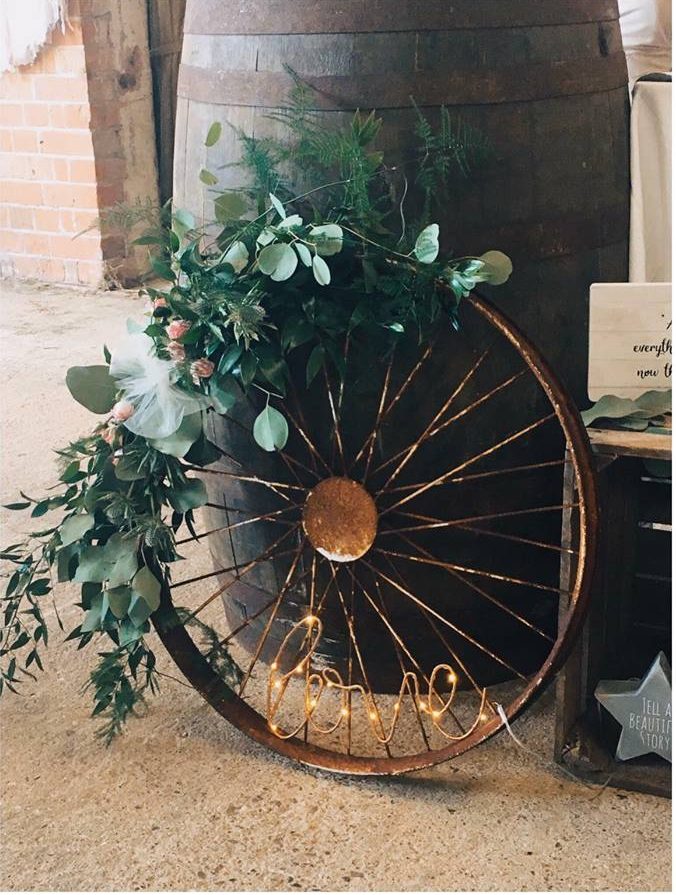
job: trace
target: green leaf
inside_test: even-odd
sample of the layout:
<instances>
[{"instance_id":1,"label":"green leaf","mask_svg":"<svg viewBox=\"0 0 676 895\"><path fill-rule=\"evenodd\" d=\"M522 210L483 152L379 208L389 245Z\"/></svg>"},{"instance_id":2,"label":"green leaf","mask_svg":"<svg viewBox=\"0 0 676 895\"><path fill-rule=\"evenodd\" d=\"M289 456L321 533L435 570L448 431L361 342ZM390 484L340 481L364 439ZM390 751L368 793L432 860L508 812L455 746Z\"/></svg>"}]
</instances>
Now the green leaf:
<instances>
[{"instance_id":1,"label":"green leaf","mask_svg":"<svg viewBox=\"0 0 676 895\"><path fill-rule=\"evenodd\" d=\"M199 479L189 479L185 485L175 486L169 494L169 500L173 508L178 512L183 514L204 505L207 501L207 492L204 483Z\"/></svg>"},{"instance_id":2,"label":"green leaf","mask_svg":"<svg viewBox=\"0 0 676 895\"><path fill-rule=\"evenodd\" d=\"M10 510L22 510L26 509L31 505L30 502L17 502L3 505L4 508Z\"/></svg>"},{"instance_id":3,"label":"green leaf","mask_svg":"<svg viewBox=\"0 0 676 895\"><path fill-rule=\"evenodd\" d=\"M101 582L108 581L112 587L129 582L138 568L137 555L137 540L132 538L123 538L121 533L115 533L104 546L87 546L81 549L79 563L73 580L81 582Z\"/></svg>"},{"instance_id":4,"label":"green leaf","mask_svg":"<svg viewBox=\"0 0 676 895\"><path fill-rule=\"evenodd\" d=\"M319 255L315 255L312 261L313 274L316 281L323 286L329 285L331 278L330 270L326 262Z\"/></svg>"},{"instance_id":5,"label":"green leaf","mask_svg":"<svg viewBox=\"0 0 676 895\"><path fill-rule=\"evenodd\" d=\"M225 374L231 371L241 356L244 350L242 344L234 344L223 353L218 365L218 371Z\"/></svg>"},{"instance_id":6,"label":"green leaf","mask_svg":"<svg viewBox=\"0 0 676 895\"><path fill-rule=\"evenodd\" d=\"M59 531L62 546L67 546L81 539L94 525L94 516L88 513L71 516L61 524Z\"/></svg>"},{"instance_id":7,"label":"green leaf","mask_svg":"<svg viewBox=\"0 0 676 895\"><path fill-rule=\"evenodd\" d=\"M218 448L210 441L205 436L203 432L184 457L185 461L193 465L204 467L215 462L220 458L221 454Z\"/></svg>"},{"instance_id":8,"label":"green leaf","mask_svg":"<svg viewBox=\"0 0 676 895\"><path fill-rule=\"evenodd\" d=\"M310 231L309 236L315 244L319 254L326 257L334 255L340 252L343 246L343 230L338 224L326 224L314 227Z\"/></svg>"},{"instance_id":9,"label":"green leaf","mask_svg":"<svg viewBox=\"0 0 676 895\"><path fill-rule=\"evenodd\" d=\"M269 198L272 205L279 216L283 221L286 217L286 213L283 205L279 199L270 192Z\"/></svg>"},{"instance_id":10,"label":"green leaf","mask_svg":"<svg viewBox=\"0 0 676 895\"><path fill-rule=\"evenodd\" d=\"M249 263L249 253L246 244L241 241L236 241L230 247L223 258L224 262L232 266L236 273L240 273Z\"/></svg>"},{"instance_id":11,"label":"green leaf","mask_svg":"<svg viewBox=\"0 0 676 895\"><path fill-rule=\"evenodd\" d=\"M116 458L117 462L114 466L114 472L116 477L121 481L129 482L144 479L147 473L139 470L138 465L142 458L137 454L123 454L121 458Z\"/></svg>"},{"instance_id":12,"label":"green leaf","mask_svg":"<svg viewBox=\"0 0 676 895\"><path fill-rule=\"evenodd\" d=\"M179 429L171 435L164 438L154 439L147 439L149 445L160 452L174 457L181 458L185 455L191 446L198 438L202 431L202 420L201 413L197 412L184 417Z\"/></svg>"},{"instance_id":13,"label":"green leaf","mask_svg":"<svg viewBox=\"0 0 676 895\"><path fill-rule=\"evenodd\" d=\"M307 246L299 242L294 243L294 247L299 256L302 263L307 267L311 267L312 263L312 256Z\"/></svg>"},{"instance_id":14,"label":"green leaf","mask_svg":"<svg viewBox=\"0 0 676 895\"><path fill-rule=\"evenodd\" d=\"M174 213L172 217L174 229L176 233L180 238L184 238L187 233L196 227L194 216L188 211L184 209L177 209Z\"/></svg>"},{"instance_id":15,"label":"green leaf","mask_svg":"<svg viewBox=\"0 0 676 895\"><path fill-rule=\"evenodd\" d=\"M484 281L492 285L502 285L508 280L513 271L513 266L510 258L502 252L495 250L491 250L480 256L479 260L483 261L485 270L480 273L480 278Z\"/></svg>"},{"instance_id":16,"label":"green leaf","mask_svg":"<svg viewBox=\"0 0 676 895\"><path fill-rule=\"evenodd\" d=\"M72 580L73 574L73 559L78 553L78 544L72 543L58 550L56 554L56 561L57 581L64 582Z\"/></svg>"},{"instance_id":17,"label":"green leaf","mask_svg":"<svg viewBox=\"0 0 676 895\"><path fill-rule=\"evenodd\" d=\"M84 620L80 627L81 633L93 632L100 628L102 620L103 600L103 594L99 593L96 597L93 598L91 607L87 612Z\"/></svg>"},{"instance_id":18,"label":"green leaf","mask_svg":"<svg viewBox=\"0 0 676 895\"><path fill-rule=\"evenodd\" d=\"M325 360L325 348L321 345L317 345L310 354L306 368L306 384L308 388L323 365Z\"/></svg>"},{"instance_id":19,"label":"green leaf","mask_svg":"<svg viewBox=\"0 0 676 895\"><path fill-rule=\"evenodd\" d=\"M282 328L281 337L281 345L284 350L291 350L307 342L313 338L315 334L315 328L305 317L289 317Z\"/></svg>"},{"instance_id":20,"label":"green leaf","mask_svg":"<svg viewBox=\"0 0 676 895\"><path fill-rule=\"evenodd\" d=\"M264 247L258 257L258 262L261 272L270 276L273 281L281 282L290 278L295 271L298 263L298 258L291 246L285 243L278 243Z\"/></svg>"},{"instance_id":21,"label":"green leaf","mask_svg":"<svg viewBox=\"0 0 676 895\"><path fill-rule=\"evenodd\" d=\"M202 168L199 174L199 178L201 182L208 186L212 186L218 183L218 178L211 172L206 169Z\"/></svg>"},{"instance_id":22,"label":"green leaf","mask_svg":"<svg viewBox=\"0 0 676 895\"><path fill-rule=\"evenodd\" d=\"M222 131L222 124L216 121L211 124L206 137L204 145L209 148L215 145L221 137Z\"/></svg>"},{"instance_id":23,"label":"green leaf","mask_svg":"<svg viewBox=\"0 0 676 895\"><path fill-rule=\"evenodd\" d=\"M419 262L425 264L433 263L437 258L439 251L439 225L435 223L429 225L421 232L416 241L414 249L414 253Z\"/></svg>"},{"instance_id":24,"label":"green leaf","mask_svg":"<svg viewBox=\"0 0 676 895\"><path fill-rule=\"evenodd\" d=\"M118 619L122 619L127 613L131 601L132 595L131 588L127 585L122 585L117 587L108 589L106 592L108 598L108 602L112 613Z\"/></svg>"},{"instance_id":25,"label":"green leaf","mask_svg":"<svg viewBox=\"0 0 676 895\"><path fill-rule=\"evenodd\" d=\"M258 367L258 359L251 351L247 351L242 355L240 363L240 373L242 381L245 386L249 385L255 378Z\"/></svg>"},{"instance_id":26,"label":"green leaf","mask_svg":"<svg viewBox=\"0 0 676 895\"><path fill-rule=\"evenodd\" d=\"M225 223L231 220L238 220L246 211L248 206L246 201L239 193L233 192L223 192L214 201L214 209L216 218L219 223Z\"/></svg>"},{"instance_id":27,"label":"green leaf","mask_svg":"<svg viewBox=\"0 0 676 895\"><path fill-rule=\"evenodd\" d=\"M69 390L74 399L93 413L102 414L109 413L115 402L118 389L116 382L110 375L108 366L102 365L82 366L71 367L66 373L66 383Z\"/></svg>"},{"instance_id":28,"label":"green leaf","mask_svg":"<svg viewBox=\"0 0 676 895\"><path fill-rule=\"evenodd\" d=\"M152 613L158 609L160 604L161 584L149 568L145 566L138 571L134 577L131 587L133 594L142 597Z\"/></svg>"},{"instance_id":29,"label":"green leaf","mask_svg":"<svg viewBox=\"0 0 676 895\"><path fill-rule=\"evenodd\" d=\"M209 393L213 406L217 413L224 414L229 412L242 396L242 392L234 376L229 374L213 376L209 383Z\"/></svg>"},{"instance_id":30,"label":"green leaf","mask_svg":"<svg viewBox=\"0 0 676 895\"><path fill-rule=\"evenodd\" d=\"M284 416L277 410L268 404L255 419L253 429L253 435L258 445L266 451L270 452L283 449L288 439L288 424Z\"/></svg>"},{"instance_id":31,"label":"green leaf","mask_svg":"<svg viewBox=\"0 0 676 895\"><path fill-rule=\"evenodd\" d=\"M159 258L153 257L150 260L151 267L159 278L170 281L175 281L175 275L169 263Z\"/></svg>"},{"instance_id":32,"label":"green leaf","mask_svg":"<svg viewBox=\"0 0 676 895\"><path fill-rule=\"evenodd\" d=\"M649 390L635 399L623 398L612 395L604 395L591 407L580 414L584 423L587 427L598 419L605 419L622 420L626 428L647 429L647 422L651 417L660 416L671 411L671 390ZM643 421L645 425L640 425L639 421Z\"/></svg>"}]
</instances>

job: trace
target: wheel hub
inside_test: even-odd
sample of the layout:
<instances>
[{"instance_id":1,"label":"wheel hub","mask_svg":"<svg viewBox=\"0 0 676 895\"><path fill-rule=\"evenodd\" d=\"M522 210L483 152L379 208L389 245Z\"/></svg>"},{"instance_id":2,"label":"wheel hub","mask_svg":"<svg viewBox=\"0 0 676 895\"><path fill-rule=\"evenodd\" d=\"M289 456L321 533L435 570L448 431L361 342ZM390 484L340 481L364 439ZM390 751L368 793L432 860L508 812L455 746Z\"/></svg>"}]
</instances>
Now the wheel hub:
<instances>
[{"instance_id":1,"label":"wheel hub","mask_svg":"<svg viewBox=\"0 0 676 895\"><path fill-rule=\"evenodd\" d=\"M331 477L320 482L308 493L303 510L303 528L313 547L326 558L338 562L349 562L360 558L371 548L377 533L377 512L374 500L362 485L346 477Z\"/></svg>"}]
</instances>

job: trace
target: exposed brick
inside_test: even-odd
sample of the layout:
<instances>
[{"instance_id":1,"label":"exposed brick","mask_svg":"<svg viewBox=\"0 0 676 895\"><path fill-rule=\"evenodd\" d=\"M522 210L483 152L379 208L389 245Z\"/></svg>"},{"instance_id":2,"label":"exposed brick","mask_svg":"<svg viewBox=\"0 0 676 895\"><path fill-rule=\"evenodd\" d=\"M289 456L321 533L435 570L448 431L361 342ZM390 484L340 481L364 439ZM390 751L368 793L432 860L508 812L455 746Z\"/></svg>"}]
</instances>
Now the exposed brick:
<instances>
[{"instance_id":1,"label":"exposed brick","mask_svg":"<svg viewBox=\"0 0 676 895\"><path fill-rule=\"evenodd\" d=\"M12 136L12 147L15 152L29 153L38 151L38 132L34 130L16 129L11 132Z\"/></svg>"},{"instance_id":2,"label":"exposed brick","mask_svg":"<svg viewBox=\"0 0 676 895\"><path fill-rule=\"evenodd\" d=\"M32 100L34 97L34 87L33 78L23 76L17 72L5 72L0 77L0 99L5 99L15 102L19 101Z\"/></svg>"},{"instance_id":3,"label":"exposed brick","mask_svg":"<svg viewBox=\"0 0 676 895\"><path fill-rule=\"evenodd\" d=\"M38 75L34 77L35 85L35 97L39 100L45 100L57 102L71 101L76 102L86 101L88 97L86 77L63 77L59 75Z\"/></svg>"},{"instance_id":4,"label":"exposed brick","mask_svg":"<svg viewBox=\"0 0 676 895\"><path fill-rule=\"evenodd\" d=\"M103 262L95 262L77 261L77 282L83 285L88 285L96 287L100 286L103 281Z\"/></svg>"},{"instance_id":5,"label":"exposed brick","mask_svg":"<svg viewBox=\"0 0 676 895\"><path fill-rule=\"evenodd\" d=\"M77 131L43 130L40 136L40 144L42 152L53 155L72 156L87 156L92 154L92 143L90 134L87 130Z\"/></svg>"},{"instance_id":6,"label":"exposed brick","mask_svg":"<svg viewBox=\"0 0 676 895\"><path fill-rule=\"evenodd\" d=\"M58 233L62 231L61 216L58 210L50 208L35 208L33 213L35 222L35 227L38 231Z\"/></svg>"},{"instance_id":7,"label":"exposed brick","mask_svg":"<svg viewBox=\"0 0 676 895\"><path fill-rule=\"evenodd\" d=\"M66 210L62 209L59 213L60 219L60 231L66 233L77 234L91 230L94 226L96 221L97 215L95 211L90 211ZM97 232L95 229L91 232Z\"/></svg>"},{"instance_id":8,"label":"exposed brick","mask_svg":"<svg viewBox=\"0 0 676 895\"><path fill-rule=\"evenodd\" d=\"M53 256L78 260L96 260L101 258L101 242L97 235L89 234L74 238L68 235L53 235L49 237L49 243L50 251ZM43 244L45 240L40 240Z\"/></svg>"},{"instance_id":9,"label":"exposed brick","mask_svg":"<svg viewBox=\"0 0 676 895\"><path fill-rule=\"evenodd\" d=\"M29 205L33 206L42 204L43 198L42 186L38 183L21 181L8 181L2 184L1 196L3 201L9 204L24 205Z\"/></svg>"},{"instance_id":10,"label":"exposed brick","mask_svg":"<svg viewBox=\"0 0 676 895\"><path fill-rule=\"evenodd\" d=\"M28 172L25 177L31 179L35 179L45 181L50 181L54 179L54 160L48 157L43 157L39 155L32 155L25 158L26 167Z\"/></svg>"},{"instance_id":11,"label":"exposed brick","mask_svg":"<svg viewBox=\"0 0 676 895\"><path fill-rule=\"evenodd\" d=\"M58 182L69 182L70 179L69 174L69 160L66 158L53 158L52 163L53 175L52 179Z\"/></svg>"},{"instance_id":12,"label":"exposed brick","mask_svg":"<svg viewBox=\"0 0 676 895\"><path fill-rule=\"evenodd\" d=\"M23 252L24 244L24 234L10 229L4 229L0 231L0 252L17 254Z\"/></svg>"},{"instance_id":13,"label":"exposed brick","mask_svg":"<svg viewBox=\"0 0 676 895\"><path fill-rule=\"evenodd\" d=\"M32 230L34 225L33 208L24 206L9 206L9 218L11 227L17 230Z\"/></svg>"},{"instance_id":14,"label":"exposed brick","mask_svg":"<svg viewBox=\"0 0 676 895\"><path fill-rule=\"evenodd\" d=\"M42 188L44 195L44 204L51 207L61 208L98 209L97 191L94 185L52 183L54 184L44 184Z\"/></svg>"},{"instance_id":15,"label":"exposed brick","mask_svg":"<svg viewBox=\"0 0 676 895\"><path fill-rule=\"evenodd\" d=\"M24 105L16 103L4 102L0 104L0 116L5 127L15 127L24 123Z\"/></svg>"},{"instance_id":16,"label":"exposed brick","mask_svg":"<svg viewBox=\"0 0 676 895\"><path fill-rule=\"evenodd\" d=\"M49 122L52 128L69 129L84 129L89 127L90 121L90 106L86 103L57 104L49 106Z\"/></svg>"},{"instance_id":17,"label":"exposed brick","mask_svg":"<svg viewBox=\"0 0 676 895\"><path fill-rule=\"evenodd\" d=\"M12 135L10 130L0 129L0 152L11 152L13 148Z\"/></svg>"},{"instance_id":18,"label":"exposed brick","mask_svg":"<svg viewBox=\"0 0 676 895\"><path fill-rule=\"evenodd\" d=\"M85 160L78 159L69 162L69 180L73 183L96 183L97 167L93 159Z\"/></svg>"},{"instance_id":19,"label":"exposed brick","mask_svg":"<svg viewBox=\"0 0 676 895\"><path fill-rule=\"evenodd\" d=\"M126 161L121 158L103 158L96 161L96 172L97 178L100 184L118 184L124 179L126 172Z\"/></svg>"},{"instance_id":20,"label":"exposed brick","mask_svg":"<svg viewBox=\"0 0 676 895\"><path fill-rule=\"evenodd\" d=\"M120 182L111 184L99 185L98 190L98 200L100 208L107 208L119 202L123 202L125 197L124 190L124 184Z\"/></svg>"},{"instance_id":21,"label":"exposed brick","mask_svg":"<svg viewBox=\"0 0 676 895\"><path fill-rule=\"evenodd\" d=\"M23 106L23 117L25 124L34 127L42 127L47 126L50 122L50 110L48 105L40 102L28 103Z\"/></svg>"}]
</instances>

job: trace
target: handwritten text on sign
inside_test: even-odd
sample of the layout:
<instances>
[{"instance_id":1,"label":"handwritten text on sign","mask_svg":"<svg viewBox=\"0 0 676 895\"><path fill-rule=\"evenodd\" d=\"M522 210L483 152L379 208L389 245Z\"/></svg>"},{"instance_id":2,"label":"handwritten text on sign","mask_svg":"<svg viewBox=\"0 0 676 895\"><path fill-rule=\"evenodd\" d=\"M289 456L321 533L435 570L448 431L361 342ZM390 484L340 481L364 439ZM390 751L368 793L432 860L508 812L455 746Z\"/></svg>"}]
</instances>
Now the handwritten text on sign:
<instances>
[{"instance_id":1,"label":"handwritten text on sign","mask_svg":"<svg viewBox=\"0 0 676 895\"><path fill-rule=\"evenodd\" d=\"M592 285L590 295L590 325L588 390L590 400L597 400L605 394L634 398L650 389L671 388L672 364L671 284L610 283Z\"/></svg>"}]
</instances>

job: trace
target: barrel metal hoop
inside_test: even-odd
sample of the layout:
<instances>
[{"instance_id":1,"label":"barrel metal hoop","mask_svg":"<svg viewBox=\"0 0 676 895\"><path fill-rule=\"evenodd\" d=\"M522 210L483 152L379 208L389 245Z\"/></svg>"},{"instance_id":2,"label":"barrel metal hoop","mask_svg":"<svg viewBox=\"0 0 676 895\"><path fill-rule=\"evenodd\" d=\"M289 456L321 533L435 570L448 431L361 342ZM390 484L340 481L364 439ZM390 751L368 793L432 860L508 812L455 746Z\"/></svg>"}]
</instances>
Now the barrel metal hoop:
<instances>
[{"instance_id":1,"label":"barrel metal hoop","mask_svg":"<svg viewBox=\"0 0 676 895\"><path fill-rule=\"evenodd\" d=\"M606 57L562 62L515 65L508 68L394 73L366 77L361 74L321 76L302 76L303 80L313 90L309 98L316 111L338 111L375 108L380 110L410 108L412 97L420 107L436 106L477 105L524 102L603 92L626 86L627 71L624 53L620 52ZM221 71L182 64L179 73L178 96L212 104L273 109L285 105L294 82L289 73L268 71Z\"/></svg>"},{"instance_id":2,"label":"barrel metal hoop","mask_svg":"<svg viewBox=\"0 0 676 895\"><path fill-rule=\"evenodd\" d=\"M580 24L618 20L617 0L561 0L555 3L538 0L458 0L450 4L447 0L401 0L395 5L389 0L291 0L266 0L265 4L256 0L241 0L237 4L220 0L202 0L188 6L185 25L185 34L226 34L241 35L272 34L276 35L391 32L415 32L476 29L479 22L482 29L499 29Z\"/></svg>"}]
</instances>

